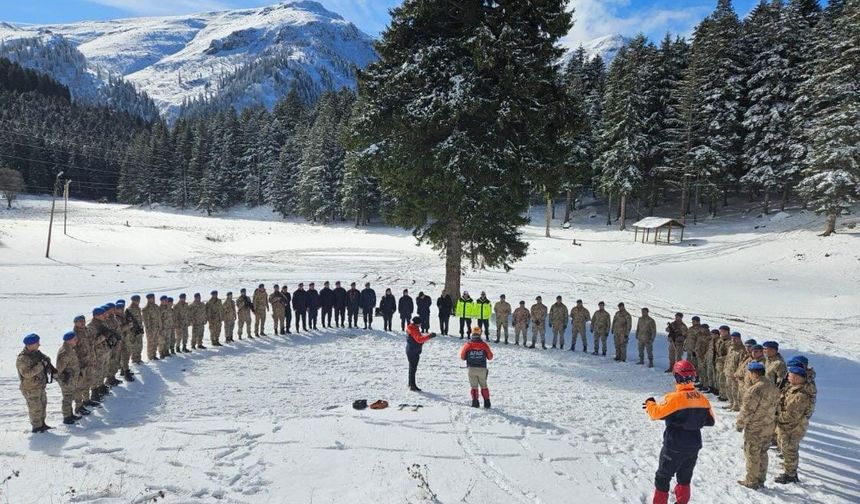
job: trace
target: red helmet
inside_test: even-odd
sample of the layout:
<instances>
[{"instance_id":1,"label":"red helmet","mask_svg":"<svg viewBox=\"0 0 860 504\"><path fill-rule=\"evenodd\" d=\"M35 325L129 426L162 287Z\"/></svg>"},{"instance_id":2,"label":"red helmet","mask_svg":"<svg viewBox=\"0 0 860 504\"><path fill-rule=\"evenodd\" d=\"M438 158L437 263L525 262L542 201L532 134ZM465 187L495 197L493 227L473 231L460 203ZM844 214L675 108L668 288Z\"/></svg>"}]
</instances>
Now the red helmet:
<instances>
[{"instance_id":1,"label":"red helmet","mask_svg":"<svg viewBox=\"0 0 860 504\"><path fill-rule=\"evenodd\" d=\"M674 364L673 369L673 373L681 377L688 378L694 377L698 374L696 370L692 363L687 360L679 360Z\"/></svg>"}]
</instances>

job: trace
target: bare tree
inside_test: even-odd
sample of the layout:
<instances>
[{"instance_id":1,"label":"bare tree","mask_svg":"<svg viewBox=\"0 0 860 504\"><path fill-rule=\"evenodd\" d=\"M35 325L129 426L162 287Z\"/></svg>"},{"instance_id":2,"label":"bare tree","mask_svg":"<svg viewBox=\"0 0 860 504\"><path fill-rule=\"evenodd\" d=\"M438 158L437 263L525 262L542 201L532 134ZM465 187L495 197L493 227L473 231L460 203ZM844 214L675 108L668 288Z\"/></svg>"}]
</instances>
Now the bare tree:
<instances>
[{"instance_id":1,"label":"bare tree","mask_svg":"<svg viewBox=\"0 0 860 504\"><path fill-rule=\"evenodd\" d=\"M18 194L23 192L26 188L23 177L19 171L10 168L0 167L0 191L5 197L7 201L7 208L11 208L13 201L17 198Z\"/></svg>"}]
</instances>

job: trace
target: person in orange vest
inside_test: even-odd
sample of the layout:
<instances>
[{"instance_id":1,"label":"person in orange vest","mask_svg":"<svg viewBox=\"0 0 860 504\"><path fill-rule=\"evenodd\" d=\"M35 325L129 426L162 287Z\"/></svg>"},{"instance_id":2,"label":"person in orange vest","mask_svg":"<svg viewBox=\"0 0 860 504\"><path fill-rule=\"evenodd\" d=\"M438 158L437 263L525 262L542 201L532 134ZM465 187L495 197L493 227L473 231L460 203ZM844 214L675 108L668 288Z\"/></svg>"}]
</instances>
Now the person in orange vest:
<instances>
[{"instance_id":1,"label":"person in orange vest","mask_svg":"<svg viewBox=\"0 0 860 504\"><path fill-rule=\"evenodd\" d=\"M643 406L651 420L665 420L666 426L663 437L663 445L659 459L659 465L655 477L655 489L652 502L656 504L668 504L671 478L676 477L677 483L674 491L677 504L688 504L691 492L690 485L698 454L702 446L701 428L715 425L715 418L708 399L701 393L695 389L694 382L697 375L695 367L686 359L675 362L672 369L676 384L676 390L665 395L663 401L659 403L652 397L647 398Z\"/></svg>"},{"instance_id":2,"label":"person in orange vest","mask_svg":"<svg viewBox=\"0 0 860 504\"><path fill-rule=\"evenodd\" d=\"M465 343L460 352L460 359L465 360L468 370L468 376L471 389L472 407L478 408L480 405L478 397L479 393L479 388L484 401L484 408L491 408L490 395L487 383L488 370L486 362L493 359L493 354L487 342L481 339L482 329L477 326L473 328L469 341Z\"/></svg>"},{"instance_id":3,"label":"person in orange vest","mask_svg":"<svg viewBox=\"0 0 860 504\"><path fill-rule=\"evenodd\" d=\"M410 391L421 392L421 389L417 387L416 380L416 375L417 369L424 343L436 337L436 333L422 334L420 330L421 317L413 317L411 322L407 325L406 330L407 334L406 339L406 353L409 364L409 372L408 383Z\"/></svg>"}]
</instances>

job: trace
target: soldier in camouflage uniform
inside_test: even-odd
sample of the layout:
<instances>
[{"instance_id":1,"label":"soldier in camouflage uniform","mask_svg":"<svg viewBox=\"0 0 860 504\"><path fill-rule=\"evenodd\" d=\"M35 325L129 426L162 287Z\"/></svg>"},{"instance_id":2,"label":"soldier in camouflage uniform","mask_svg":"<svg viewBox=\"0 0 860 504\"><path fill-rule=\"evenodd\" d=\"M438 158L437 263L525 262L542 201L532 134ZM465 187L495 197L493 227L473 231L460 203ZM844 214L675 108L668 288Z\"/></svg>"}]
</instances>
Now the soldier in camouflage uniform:
<instances>
[{"instance_id":1,"label":"soldier in camouflage uniform","mask_svg":"<svg viewBox=\"0 0 860 504\"><path fill-rule=\"evenodd\" d=\"M76 415L87 415L91 412L85 406L98 406L98 404L91 401L89 397L90 384L92 380L93 358L93 346L88 336L86 329L86 318L82 315L75 316L73 331L78 342L74 347L76 352L81 370L75 393L75 402L76 406L74 411Z\"/></svg>"},{"instance_id":2,"label":"soldier in camouflage uniform","mask_svg":"<svg viewBox=\"0 0 860 504\"><path fill-rule=\"evenodd\" d=\"M134 381L133 374L130 370L129 365L133 334L136 322L126 309L126 305L125 300L120 299L116 301L117 318L119 321L119 327L122 340L118 346L119 347L117 367L126 382L130 382Z\"/></svg>"},{"instance_id":3,"label":"soldier in camouflage uniform","mask_svg":"<svg viewBox=\"0 0 860 504\"><path fill-rule=\"evenodd\" d=\"M779 392L775 385L764 378L765 369L763 363L755 361L748 364L747 373L752 384L745 392L742 402L741 410L736 421L736 429L744 434L744 452L746 460L746 477L737 483L752 489L760 489L764 484L767 472L768 460L768 451L775 428L775 414L779 401Z\"/></svg>"},{"instance_id":4,"label":"soldier in camouflage uniform","mask_svg":"<svg viewBox=\"0 0 860 504\"><path fill-rule=\"evenodd\" d=\"M614 361L626 362L628 341L630 332L632 327L632 316L626 311L624 303L618 303L618 310L614 316L612 322L612 332L614 336L615 349L616 355Z\"/></svg>"},{"instance_id":5,"label":"soldier in camouflage uniform","mask_svg":"<svg viewBox=\"0 0 860 504\"><path fill-rule=\"evenodd\" d=\"M638 344L638 349L639 359L637 364L644 365L644 355L647 350L648 360L648 367L653 369L653 346L656 336L656 322L650 317L648 308L643 307L641 310L641 316L637 322L636 337Z\"/></svg>"},{"instance_id":6,"label":"soldier in camouflage uniform","mask_svg":"<svg viewBox=\"0 0 860 504\"><path fill-rule=\"evenodd\" d=\"M775 479L775 482L783 484L800 482L797 475L799 455L799 445L807 430L810 418L814 410L814 399L807 384L807 370L802 365L789 367L787 377L788 384L782 389L777 414L776 436L779 451L783 457L783 473Z\"/></svg>"},{"instance_id":7,"label":"soldier in camouflage uniform","mask_svg":"<svg viewBox=\"0 0 860 504\"><path fill-rule=\"evenodd\" d=\"M169 300L168 296L164 295L160 297L159 313L161 324L161 332L158 344L158 350L159 358L163 359L172 356L172 348L168 345L174 334L173 313L172 308L169 304Z\"/></svg>"},{"instance_id":8,"label":"soldier in camouflage uniform","mask_svg":"<svg viewBox=\"0 0 860 504\"><path fill-rule=\"evenodd\" d=\"M131 303L126 310L127 316L129 315L133 318L135 322L132 326L132 334L130 339L129 352L130 362L137 364L143 363L141 358L144 333L145 333L144 327L143 316L140 306L140 296L136 294L130 297Z\"/></svg>"},{"instance_id":9,"label":"soldier in camouflage uniform","mask_svg":"<svg viewBox=\"0 0 860 504\"><path fill-rule=\"evenodd\" d=\"M512 320L514 328L515 338L515 345L519 345L520 335L522 335L523 344L524 348L527 344L527 338L529 322L531 317L529 310L525 305L525 301L520 300L518 309L515 309L512 315Z\"/></svg>"},{"instance_id":10,"label":"soldier in camouflage uniform","mask_svg":"<svg viewBox=\"0 0 860 504\"><path fill-rule=\"evenodd\" d=\"M260 284L254 292L252 303L253 301L255 320L255 326L254 335L256 336L265 335L265 316L268 309L268 298L264 284Z\"/></svg>"},{"instance_id":11,"label":"soldier in camouflage uniform","mask_svg":"<svg viewBox=\"0 0 860 504\"><path fill-rule=\"evenodd\" d=\"M91 400L96 401L100 401L102 397L108 393L108 388L104 382L110 350L114 343L115 334L105 325L104 321L106 317L107 308L103 306L93 309L91 320L87 325L87 329L88 337L93 343L94 368L92 376L91 389Z\"/></svg>"},{"instance_id":12,"label":"soldier in camouflage uniform","mask_svg":"<svg viewBox=\"0 0 860 504\"><path fill-rule=\"evenodd\" d=\"M494 312L496 327L496 343L500 343L501 332L504 332L505 345L509 343L509 336L508 332L509 328L509 319L512 314L512 309L510 304L506 300L506 296L502 294L499 301L494 306Z\"/></svg>"},{"instance_id":13,"label":"soldier in camouflage uniform","mask_svg":"<svg viewBox=\"0 0 860 504\"><path fill-rule=\"evenodd\" d=\"M60 385L62 397L61 404L61 408L64 424L71 425L82 418L80 416L76 416L73 411L73 401L77 398L78 382L81 377L80 363L75 348L78 342L74 331L69 331L63 335L63 343L58 351L56 368L57 372L56 377ZM81 404L76 405L81 407Z\"/></svg>"},{"instance_id":14,"label":"soldier in camouflage uniform","mask_svg":"<svg viewBox=\"0 0 860 504\"><path fill-rule=\"evenodd\" d=\"M191 349L206 349L202 342L206 320L206 306L202 303L200 293L194 293L194 300L189 306L189 321L191 324Z\"/></svg>"},{"instance_id":15,"label":"soldier in camouflage uniform","mask_svg":"<svg viewBox=\"0 0 860 504\"><path fill-rule=\"evenodd\" d=\"M719 337L715 342L714 352L715 358L715 364L716 376L718 380L718 384L719 394L718 399L721 401L728 401L727 390L727 377L724 371L726 358L730 345L730 330L728 326L722 325L719 329Z\"/></svg>"},{"instance_id":16,"label":"soldier in camouflage uniform","mask_svg":"<svg viewBox=\"0 0 860 504\"><path fill-rule=\"evenodd\" d=\"M228 291L222 305L222 316L224 323L224 327L225 341L229 343L234 341L233 335L235 323L237 318L236 305L235 301L233 299L233 293Z\"/></svg>"},{"instance_id":17,"label":"soldier in camouflage uniform","mask_svg":"<svg viewBox=\"0 0 860 504\"><path fill-rule=\"evenodd\" d=\"M737 378L734 376L740 371L742 378L746 373L745 361L748 354L748 350L741 340L741 334L737 332L733 332L731 336L731 343L726 358L723 371L726 375L726 388L725 392L728 398L728 404L722 408L734 411L739 411L740 407L741 399L738 395L740 391Z\"/></svg>"},{"instance_id":18,"label":"soldier in camouflage uniform","mask_svg":"<svg viewBox=\"0 0 860 504\"><path fill-rule=\"evenodd\" d=\"M242 340L243 328L250 339L253 339L251 328L251 313L253 306L251 299L247 296L246 289L242 288L240 291L240 295L236 301L237 307L238 329L238 339Z\"/></svg>"},{"instance_id":19,"label":"soldier in camouflage uniform","mask_svg":"<svg viewBox=\"0 0 860 504\"><path fill-rule=\"evenodd\" d=\"M777 342L773 341L765 341L762 345L764 349L766 371L765 376L775 384L778 384L786 376L787 368L785 361L779 352L779 346Z\"/></svg>"},{"instance_id":20,"label":"soldier in camouflage uniform","mask_svg":"<svg viewBox=\"0 0 860 504\"><path fill-rule=\"evenodd\" d=\"M675 362L683 359L683 355L688 331L688 327L683 321L683 314L679 312L675 314L675 318L672 322L668 323L666 328L668 341L669 366L664 372L671 373Z\"/></svg>"},{"instance_id":21,"label":"soldier in camouflage uniform","mask_svg":"<svg viewBox=\"0 0 860 504\"><path fill-rule=\"evenodd\" d=\"M109 345L107 360L104 368L105 372L104 381L107 386L112 387L120 384L115 375L119 368L120 354L119 356L122 343L122 331L120 319L117 315L118 310L115 303L106 303L107 310L104 323L107 327L115 336L112 345Z\"/></svg>"},{"instance_id":22,"label":"soldier in camouflage uniform","mask_svg":"<svg viewBox=\"0 0 860 504\"><path fill-rule=\"evenodd\" d=\"M563 349L568 317L568 308L562 301L562 296L557 296L556 301L550 308L549 313L549 320L553 335L552 349L556 348Z\"/></svg>"},{"instance_id":23,"label":"soldier in camouflage uniform","mask_svg":"<svg viewBox=\"0 0 860 504\"><path fill-rule=\"evenodd\" d=\"M17 357L16 366L20 383L20 389L25 399L28 409L29 417L33 433L44 432L52 427L45 424L47 403L46 386L49 380L55 370L48 357L39 350L40 342L39 336L35 334L30 334L23 339L24 347Z\"/></svg>"},{"instance_id":24,"label":"soldier in camouflage uniform","mask_svg":"<svg viewBox=\"0 0 860 504\"><path fill-rule=\"evenodd\" d=\"M598 304L598 310L591 316L591 326L594 342L594 350L593 355L598 355L599 352L604 357L607 352L607 341L611 326L610 314L605 309L605 303L601 300Z\"/></svg>"},{"instance_id":25,"label":"soldier in camouflage uniform","mask_svg":"<svg viewBox=\"0 0 860 504\"><path fill-rule=\"evenodd\" d=\"M687 360L691 362L697 370L701 369L697 358L698 342L701 337L707 337L707 333L701 325L699 316L693 316L691 320L691 325L687 333L687 337L685 341L685 347L687 358ZM698 380L701 381L701 375Z\"/></svg>"},{"instance_id":26,"label":"soldier in camouflage uniform","mask_svg":"<svg viewBox=\"0 0 860 504\"><path fill-rule=\"evenodd\" d=\"M758 344L755 344L750 347L750 353L741 365L746 367L751 362L759 362L763 365L765 364L765 360L762 346ZM746 374L741 374L741 377L738 381L738 396L742 404L746 391L753 383L748 373ZM747 340L751 342L755 340Z\"/></svg>"},{"instance_id":27,"label":"soldier in camouflage uniform","mask_svg":"<svg viewBox=\"0 0 860 504\"><path fill-rule=\"evenodd\" d=\"M210 339L210 344L215 347L223 346L220 342L220 338L223 316L223 306L218 296L217 290L212 290L210 299L206 304L206 316L208 324Z\"/></svg>"},{"instance_id":28,"label":"soldier in camouflage uniform","mask_svg":"<svg viewBox=\"0 0 860 504\"><path fill-rule=\"evenodd\" d=\"M540 337L541 344L543 349L547 348L545 344L545 328L547 313L547 307L542 302L541 296L536 296L536 303L530 308L530 313L532 328L532 343L530 348L535 348L537 338Z\"/></svg>"},{"instance_id":29,"label":"soldier in camouflage uniform","mask_svg":"<svg viewBox=\"0 0 860 504\"><path fill-rule=\"evenodd\" d=\"M268 297L268 301L271 306L272 311L273 329L275 335L280 334L284 332L285 311L284 300L278 284L273 284L273 292Z\"/></svg>"},{"instance_id":30,"label":"soldier in camouflage uniform","mask_svg":"<svg viewBox=\"0 0 860 504\"><path fill-rule=\"evenodd\" d=\"M570 311L570 315L572 326L572 337L570 350L575 351L578 336L580 337L582 342L583 352L587 352L587 340L586 323L592 320L589 312L583 305L583 301L578 299L575 306Z\"/></svg>"},{"instance_id":31,"label":"soldier in camouflage uniform","mask_svg":"<svg viewBox=\"0 0 860 504\"><path fill-rule=\"evenodd\" d=\"M698 317L694 317L692 326L690 330L690 334L696 333L693 337L696 346L688 345L693 353L692 357L696 362L697 370L699 370L699 382L698 389L704 391L709 391L713 385L709 367L707 360L708 349L711 344L711 335L709 326L706 324L699 324Z\"/></svg>"},{"instance_id":32,"label":"soldier in camouflage uniform","mask_svg":"<svg viewBox=\"0 0 860 504\"><path fill-rule=\"evenodd\" d=\"M187 346L189 335L189 313L188 315L189 306L187 302L187 294L181 293L173 307L174 336L173 351L177 353L183 352L189 353Z\"/></svg>"},{"instance_id":33,"label":"soldier in camouflage uniform","mask_svg":"<svg viewBox=\"0 0 860 504\"><path fill-rule=\"evenodd\" d=\"M146 294L147 304L142 310L146 341L147 357L149 361L158 360L156 353L157 351L159 338L161 337L161 311L160 306L156 304L154 294Z\"/></svg>"},{"instance_id":34,"label":"soldier in camouflage uniform","mask_svg":"<svg viewBox=\"0 0 860 504\"><path fill-rule=\"evenodd\" d=\"M716 395L720 395L719 385L720 379L718 376L721 372L716 365L716 359L718 351L718 346L721 340L720 331L717 329L710 329L705 354L705 364L707 368L706 375L708 377L709 385L708 392Z\"/></svg>"}]
</instances>

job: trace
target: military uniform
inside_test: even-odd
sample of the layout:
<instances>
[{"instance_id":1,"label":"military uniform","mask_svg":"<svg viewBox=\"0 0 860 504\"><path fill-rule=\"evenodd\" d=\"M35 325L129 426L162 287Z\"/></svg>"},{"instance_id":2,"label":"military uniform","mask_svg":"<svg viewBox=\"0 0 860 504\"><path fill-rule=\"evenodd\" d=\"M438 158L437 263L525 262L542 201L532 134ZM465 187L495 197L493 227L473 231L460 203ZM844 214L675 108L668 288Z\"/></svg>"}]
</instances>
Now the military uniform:
<instances>
[{"instance_id":1,"label":"military uniform","mask_svg":"<svg viewBox=\"0 0 860 504\"><path fill-rule=\"evenodd\" d=\"M213 296L207 302L205 306L210 338L210 343L214 346L220 346L220 338L223 315L223 307L221 301L217 297Z\"/></svg>"},{"instance_id":2,"label":"military uniform","mask_svg":"<svg viewBox=\"0 0 860 504\"><path fill-rule=\"evenodd\" d=\"M806 382L798 385L788 384L782 391L777 413L776 436L779 450L783 457L784 474L793 479L797 477L799 445L807 430L810 417L814 409L814 401Z\"/></svg>"},{"instance_id":3,"label":"military uniform","mask_svg":"<svg viewBox=\"0 0 860 504\"><path fill-rule=\"evenodd\" d=\"M228 342L233 342L234 340L233 336L234 328L237 317L235 301L231 298L225 298L222 304L222 316L224 324L224 328L225 340Z\"/></svg>"},{"instance_id":4,"label":"military uniform","mask_svg":"<svg viewBox=\"0 0 860 504\"><path fill-rule=\"evenodd\" d=\"M122 325L116 314L112 313L105 318L104 324L115 336L113 343L115 344L109 346L104 378L107 385L112 386L118 383L115 377L116 373L119 368L120 354L122 343L123 332Z\"/></svg>"},{"instance_id":5,"label":"military uniform","mask_svg":"<svg viewBox=\"0 0 860 504\"><path fill-rule=\"evenodd\" d=\"M161 320L161 337L158 343L158 349L159 357L163 359L172 354L172 348L171 341L173 340L174 330L174 324L173 309L166 303L159 307L159 309Z\"/></svg>"},{"instance_id":6,"label":"military uniform","mask_svg":"<svg viewBox=\"0 0 860 504\"><path fill-rule=\"evenodd\" d=\"M79 327L76 325L73 329L78 340L75 350L77 354L80 371L79 377L76 385L75 398L75 413L83 408L84 404L89 398L89 394L90 384L92 380L93 358L94 351L92 342L87 332L85 327Z\"/></svg>"},{"instance_id":7,"label":"military uniform","mask_svg":"<svg viewBox=\"0 0 860 504\"><path fill-rule=\"evenodd\" d=\"M64 342L58 352L56 363L57 375L58 381L61 389L62 397L61 408L64 419L68 419L74 416L73 412L72 403L78 397L78 382L81 376L81 371L80 362L76 350L68 342ZM76 406L79 408L83 407L83 403L79 402Z\"/></svg>"},{"instance_id":8,"label":"military uniform","mask_svg":"<svg viewBox=\"0 0 860 504\"><path fill-rule=\"evenodd\" d=\"M623 362L626 362L629 336L632 326L632 316L623 308L617 311L612 320L612 332L614 336L615 350L616 353L615 360Z\"/></svg>"},{"instance_id":9,"label":"military uniform","mask_svg":"<svg viewBox=\"0 0 860 504\"><path fill-rule=\"evenodd\" d=\"M778 406L779 398L779 392L775 385L763 377L755 381L745 392L740 412L736 421L737 429L744 433L744 452L746 460L746 477L741 483L752 488L758 488L763 485L767 474L768 458L767 450L770 446L775 427L775 412Z\"/></svg>"},{"instance_id":10,"label":"military uniform","mask_svg":"<svg viewBox=\"0 0 860 504\"><path fill-rule=\"evenodd\" d=\"M508 320L512 313L511 305L506 300L501 300L494 304L494 311L496 327L496 342L499 343L502 330L504 331L504 338L506 345L508 342L509 336L508 332L509 324Z\"/></svg>"},{"instance_id":11,"label":"military uniform","mask_svg":"<svg viewBox=\"0 0 860 504\"><path fill-rule=\"evenodd\" d=\"M702 387L707 388L716 387L712 373L713 371L712 355L710 350L713 345L712 336L708 328L702 325L694 326L691 331L697 328L701 328L699 335L695 338L696 344L694 351L695 353L694 357L696 361L695 366L699 373L699 380Z\"/></svg>"},{"instance_id":12,"label":"military uniform","mask_svg":"<svg viewBox=\"0 0 860 504\"><path fill-rule=\"evenodd\" d=\"M140 364L142 361L142 352L144 332L144 326L143 315L140 307L133 303L126 308L126 313L131 315L135 322L132 326L132 331L129 340L129 358L132 363Z\"/></svg>"},{"instance_id":13,"label":"military uniform","mask_svg":"<svg viewBox=\"0 0 860 504\"><path fill-rule=\"evenodd\" d=\"M173 309L174 329L175 333L174 342L174 352L188 352L187 346L189 334L189 306L186 300L181 299L174 305Z\"/></svg>"},{"instance_id":14,"label":"military uniform","mask_svg":"<svg viewBox=\"0 0 860 504\"><path fill-rule=\"evenodd\" d=\"M195 299L189 306L188 314L191 325L191 349L205 348L202 343L203 339L204 329L207 317L206 316L206 307L199 299Z\"/></svg>"},{"instance_id":15,"label":"military uniform","mask_svg":"<svg viewBox=\"0 0 860 504\"><path fill-rule=\"evenodd\" d=\"M253 297L253 301L255 320L255 324L254 335L256 336L265 335L264 328L265 330L265 318L268 307L268 300L265 289L257 288L254 292Z\"/></svg>"},{"instance_id":16,"label":"military uniform","mask_svg":"<svg viewBox=\"0 0 860 504\"><path fill-rule=\"evenodd\" d=\"M575 305L570 311L570 316L572 324L572 328L571 351L575 350L578 335L580 336L583 348L583 352L587 352L587 346L586 323L592 320L589 311L583 306Z\"/></svg>"},{"instance_id":17,"label":"military uniform","mask_svg":"<svg viewBox=\"0 0 860 504\"><path fill-rule=\"evenodd\" d=\"M16 366L20 382L20 389L28 407L29 418L34 432L45 426L47 400L46 387L48 380L48 373L46 369L51 370L53 368L48 357L38 350L30 351L25 348L17 355Z\"/></svg>"},{"instance_id":18,"label":"military uniform","mask_svg":"<svg viewBox=\"0 0 860 504\"><path fill-rule=\"evenodd\" d=\"M728 334L720 334L719 338L715 338L714 349L714 367L717 372L719 395L720 400L727 400L728 398L726 390L728 385L728 378L724 371L726 358L730 347L730 338Z\"/></svg>"},{"instance_id":19,"label":"military uniform","mask_svg":"<svg viewBox=\"0 0 860 504\"><path fill-rule=\"evenodd\" d=\"M698 320L693 320L687 334L687 337L685 341L685 348L687 355L687 359L700 373L699 378L701 383L701 370L706 366L701 366L699 363L699 354L700 340L704 339L705 340L709 339L709 335L708 330L703 327Z\"/></svg>"},{"instance_id":20,"label":"military uniform","mask_svg":"<svg viewBox=\"0 0 860 504\"><path fill-rule=\"evenodd\" d=\"M747 350L743 343L739 341L733 342L728 351L723 371L726 376L726 388L725 393L729 401L726 408L735 411L739 411L740 407L741 399L739 395L740 389L738 382L747 373L746 364L742 365L748 356ZM741 376L737 376L739 372Z\"/></svg>"},{"instance_id":21,"label":"military uniform","mask_svg":"<svg viewBox=\"0 0 860 504\"><path fill-rule=\"evenodd\" d=\"M765 377L770 380L775 384L779 384L780 380L787 375L787 367L782 355L778 353L772 357L766 357L765 364Z\"/></svg>"},{"instance_id":22,"label":"military uniform","mask_svg":"<svg viewBox=\"0 0 860 504\"><path fill-rule=\"evenodd\" d=\"M143 319L145 331L147 356L148 360L152 360L156 359L156 352L158 347L158 343L161 333L161 316L159 307L155 302L149 301L142 310Z\"/></svg>"},{"instance_id":23,"label":"military uniform","mask_svg":"<svg viewBox=\"0 0 860 504\"><path fill-rule=\"evenodd\" d=\"M557 301L550 307L549 318L553 336L552 348L563 348L565 337L564 335L566 330L568 317L568 308L563 302Z\"/></svg>"},{"instance_id":24,"label":"military uniform","mask_svg":"<svg viewBox=\"0 0 860 504\"><path fill-rule=\"evenodd\" d=\"M238 329L238 338L242 340L243 328L244 328L247 335L251 338L251 309L253 306L251 298L244 294L241 294L236 301L237 307Z\"/></svg>"},{"instance_id":25,"label":"military uniform","mask_svg":"<svg viewBox=\"0 0 860 504\"><path fill-rule=\"evenodd\" d=\"M742 406L744 398L746 397L746 392L754 383L750 378L748 373L737 373L735 378L738 378L737 383L738 390L736 396L741 402L740 406ZM758 362L764 364L765 360L763 356L755 360L751 355L742 360L741 366L745 369L752 362Z\"/></svg>"},{"instance_id":26,"label":"military uniform","mask_svg":"<svg viewBox=\"0 0 860 504\"><path fill-rule=\"evenodd\" d=\"M530 313L532 326L532 343L531 347L534 348L538 337L540 337L542 348L546 349L545 340L545 335L546 333L545 328L547 313L547 307L539 301L531 307Z\"/></svg>"},{"instance_id":27,"label":"military uniform","mask_svg":"<svg viewBox=\"0 0 860 504\"><path fill-rule=\"evenodd\" d=\"M279 334L284 331L285 312L284 299L279 290L276 289L268 298L268 302L270 303L272 310L273 330L273 334Z\"/></svg>"},{"instance_id":28,"label":"military uniform","mask_svg":"<svg viewBox=\"0 0 860 504\"><path fill-rule=\"evenodd\" d=\"M512 321L514 326L515 338L515 344L519 345L520 337L521 335L524 347L527 343L527 334L529 322L531 316L529 310L523 306L521 306L514 310L512 317Z\"/></svg>"},{"instance_id":29,"label":"military uniform","mask_svg":"<svg viewBox=\"0 0 860 504\"><path fill-rule=\"evenodd\" d=\"M106 328L101 320L93 317L86 327L87 337L92 343L93 368L90 377L91 380L89 384L91 397L92 400L97 401L104 392L105 358L109 350L107 333Z\"/></svg>"},{"instance_id":30,"label":"military uniform","mask_svg":"<svg viewBox=\"0 0 860 504\"><path fill-rule=\"evenodd\" d=\"M683 322L678 320L674 320L667 325L667 335L669 342L668 346L669 362L669 367L666 372L670 372L676 361L683 359L685 344L688 332L688 326Z\"/></svg>"},{"instance_id":31,"label":"military uniform","mask_svg":"<svg viewBox=\"0 0 860 504\"><path fill-rule=\"evenodd\" d=\"M638 345L638 353L639 357L638 364L644 364L644 358L646 351L648 358L648 368L653 367L653 345L656 335L656 321L648 315L644 315L639 318L637 325L636 334Z\"/></svg>"},{"instance_id":32,"label":"military uniform","mask_svg":"<svg viewBox=\"0 0 860 504\"><path fill-rule=\"evenodd\" d=\"M605 356L607 351L607 341L611 326L610 315L605 309L599 308L593 315L591 319L591 327L594 340L594 354L596 355L600 353Z\"/></svg>"}]
</instances>

